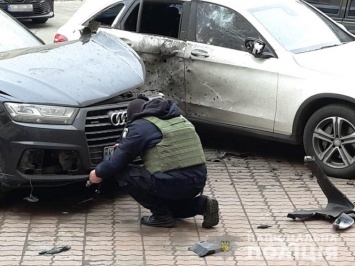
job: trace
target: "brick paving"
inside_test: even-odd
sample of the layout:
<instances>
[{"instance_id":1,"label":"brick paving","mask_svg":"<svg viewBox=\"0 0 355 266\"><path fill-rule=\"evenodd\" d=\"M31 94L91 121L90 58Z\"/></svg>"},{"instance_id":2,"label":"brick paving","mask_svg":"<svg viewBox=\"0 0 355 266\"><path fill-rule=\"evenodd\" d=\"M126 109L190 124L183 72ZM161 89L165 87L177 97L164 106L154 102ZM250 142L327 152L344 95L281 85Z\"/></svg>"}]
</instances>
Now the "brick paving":
<instances>
[{"instance_id":1,"label":"brick paving","mask_svg":"<svg viewBox=\"0 0 355 266\"><path fill-rule=\"evenodd\" d=\"M213 229L205 229L201 227L202 217L180 220L175 228L153 228L140 226L139 220L142 215L148 215L149 211L140 207L129 195L121 194L113 198L100 200L88 204L86 208L67 212L38 207L29 209L15 205L8 206L0 210L0 265L118 265L175 265L244 265L248 266L259 265L285 266L294 265L300 266L311 265L353 265L355 248L355 227L344 231L335 231L329 222L320 220L304 221L294 221L285 216L296 208L314 208L325 207L326 200L315 179L300 161L295 162L264 156L237 156L233 155L221 156L213 150L205 150L208 158L209 179L204 193L219 199L221 223ZM217 243L229 243L229 250L201 258L189 251L188 247L199 241L205 240ZM351 199L355 198L354 185L347 180L332 179L333 183ZM62 245L71 245L71 250L54 255L40 256L39 251ZM261 223L272 226L263 230L257 228Z\"/></svg>"}]
</instances>

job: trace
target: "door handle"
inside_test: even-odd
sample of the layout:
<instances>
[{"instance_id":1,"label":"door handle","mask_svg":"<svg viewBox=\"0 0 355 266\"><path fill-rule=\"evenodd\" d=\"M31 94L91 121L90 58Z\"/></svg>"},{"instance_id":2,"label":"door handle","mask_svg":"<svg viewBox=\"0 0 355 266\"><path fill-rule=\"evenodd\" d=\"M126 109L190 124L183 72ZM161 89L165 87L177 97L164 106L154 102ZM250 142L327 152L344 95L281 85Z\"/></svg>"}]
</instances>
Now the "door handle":
<instances>
[{"instance_id":1,"label":"door handle","mask_svg":"<svg viewBox=\"0 0 355 266\"><path fill-rule=\"evenodd\" d=\"M128 39L124 38L121 38L121 40L125 42L127 45L132 46L132 41Z\"/></svg>"},{"instance_id":2,"label":"door handle","mask_svg":"<svg viewBox=\"0 0 355 266\"><path fill-rule=\"evenodd\" d=\"M206 58L210 56L208 52L204 50L196 49L195 49L191 51L191 55L195 56L196 57L202 57Z\"/></svg>"}]
</instances>

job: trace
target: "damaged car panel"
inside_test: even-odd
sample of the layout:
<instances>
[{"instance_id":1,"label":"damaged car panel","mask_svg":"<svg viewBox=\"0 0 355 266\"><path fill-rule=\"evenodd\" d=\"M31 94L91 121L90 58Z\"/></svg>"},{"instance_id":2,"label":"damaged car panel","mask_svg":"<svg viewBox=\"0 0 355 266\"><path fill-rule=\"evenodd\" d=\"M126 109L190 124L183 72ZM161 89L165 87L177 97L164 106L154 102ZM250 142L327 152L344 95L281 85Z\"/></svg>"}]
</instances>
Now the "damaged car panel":
<instances>
[{"instance_id":1,"label":"damaged car panel","mask_svg":"<svg viewBox=\"0 0 355 266\"><path fill-rule=\"evenodd\" d=\"M143 83L143 73L140 59L132 53L127 53L127 47L122 41L104 33L93 36L89 43L77 42L69 42L58 45L48 45L22 49L0 54L0 73L1 77L0 84L1 90L22 102L29 102L49 104L60 104L72 106L78 105L83 106L91 105L136 88ZM70 60L62 58L64 53ZM32 87L38 88L35 92ZM109 61L110 67L106 67Z\"/></svg>"},{"instance_id":2,"label":"damaged car panel","mask_svg":"<svg viewBox=\"0 0 355 266\"><path fill-rule=\"evenodd\" d=\"M315 160L314 157L305 156L304 160L306 166L310 169L312 173L316 178L317 182L327 199L327 204L326 208L322 209L312 210L297 210L288 214L287 217L294 219L298 218L301 219L313 219L315 218L324 219L332 220L334 229L346 229L350 227L354 222L353 218L349 216L355 213L354 209L354 205L329 179L324 173Z\"/></svg>"},{"instance_id":3,"label":"damaged car panel","mask_svg":"<svg viewBox=\"0 0 355 266\"><path fill-rule=\"evenodd\" d=\"M185 77L184 58L186 45L183 41L175 40L170 40L167 38L158 36L154 38L147 36L138 35L121 31L116 31L111 33L118 37L126 36L132 42L131 47L135 50L145 63L146 73L146 80L145 84L141 89L142 92L149 91L157 91L163 93L165 96L183 103L185 100ZM107 32L104 28L102 31Z\"/></svg>"},{"instance_id":4,"label":"damaged car panel","mask_svg":"<svg viewBox=\"0 0 355 266\"><path fill-rule=\"evenodd\" d=\"M119 37L133 48L137 52L144 62L147 72L145 85L142 88L142 92L149 91L158 91L162 93L167 97L178 101L181 109L185 110L185 101L186 97L185 92L186 88L185 79L185 62L184 62L186 46L186 42L181 39L181 31L186 32L186 24L183 23L183 10L188 9L189 4L182 1L136 1L131 6L130 11L123 15L115 30L106 27L100 28L100 31L104 31Z\"/></svg>"},{"instance_id":5,"label":"damaged car panel","mask_svg":"<svg viewBox=\"0 0 355 266\"><path fill-rule=\"evenodd\" d=\"M105 24L98 28L97 32L104 31L118 36L135 50L143 58L147 72L147 84L141 88L143 92L155 90L164 93L166 97L177 101L191 121L211 127L219 127L250 135L297 144L303 143L306 153L314 157L328 176L355 178L355 142L351 137L355 130L355 91L350 89L352 83L351 72L354 53L350 52L355 48L355 37L337 23L302 0L254 0L242 1L218 0L195 1L185 0L115 0L116 5L124 5L125 10L120 9L109 26ZM83 6L80 15L76 15L56 32L70 40L76 38L74 33L89 22L95 22L96 18L92 10ZM96 8L96 14L105 15L105 8ZM106 8L115 6L112 2ZM336 126L339 121L341 127Z\"/></svg>"},{"instance_id":6,"label":"damaged car panel","mask_svg":"<svg viewBox=\"0 0 355 266\"><path fill-rule=\"evenodd\" d=\"M136 97L135 91L144 84L145 70L143 63L137 54L121 40L107 33L101 32L93 36L88 36L79 40L58 44L33 46L0 52L0 186L13 188L31 182L34 186L60 184L76 181L86 180L90 171L103 159L105 148L113 146L122 133L126 119L126 109L129 102ZM0 26L3 15L7 20L7 15L0 12ZM27 38L36 38L30 34Z\"/></svg>"},{"instance_id":7,"label":"damaged car panel","mask_svg":"<svg viewBox=\"0 0 355 266\"><path fill-rule=\"evenodd\" d=\"M195 17L191 19L196 25L190 24L189 39L186 51L186 81L189 85L186 89L186 105L188 117L195 120L210 121L253 128L273 132L274 118L276 108L276 102L279 64L277 58L271 58L266 61L258 61L248 53L244 45L245 38L250 37L260 38L261 34L245 19L235 11L217 4L202 2L192 3L192 13ZM249 80L253 75L253 81Z\"/></svg>"}]
</instances>

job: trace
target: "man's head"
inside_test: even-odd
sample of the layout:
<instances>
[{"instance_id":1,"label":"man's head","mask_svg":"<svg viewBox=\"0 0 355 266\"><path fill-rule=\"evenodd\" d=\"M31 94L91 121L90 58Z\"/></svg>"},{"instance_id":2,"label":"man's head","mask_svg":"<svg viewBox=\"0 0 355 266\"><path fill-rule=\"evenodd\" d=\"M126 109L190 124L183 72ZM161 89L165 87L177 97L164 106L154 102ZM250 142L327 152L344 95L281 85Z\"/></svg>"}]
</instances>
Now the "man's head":
<instances>
[{"instance_id":1,"label":"man's head","mask_svg":"<svg viewBox=\"0 0 355 266\"><path fill-rule=\"evenodd\" d=\"M146 101L141 99L136 99L132 101L131 101L128 106L127 109L127 121L131 121L133 117L133 115L141 112L142 106Z\"/></svg>"}]
</instances>

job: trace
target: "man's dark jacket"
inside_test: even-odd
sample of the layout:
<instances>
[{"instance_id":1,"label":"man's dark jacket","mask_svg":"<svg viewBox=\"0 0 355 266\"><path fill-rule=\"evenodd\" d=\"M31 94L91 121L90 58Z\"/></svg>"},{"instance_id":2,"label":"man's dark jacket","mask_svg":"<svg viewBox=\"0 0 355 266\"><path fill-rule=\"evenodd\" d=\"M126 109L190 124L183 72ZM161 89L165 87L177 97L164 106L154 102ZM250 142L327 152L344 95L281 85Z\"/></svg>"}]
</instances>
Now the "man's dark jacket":
<instances>
[{"instance_id":1,"label":"man's dark jacket","mask_svg":"<svg viewBox=\"0 0 355 266\"><path fill-rule=\"evenodd\" d=\"M97 165L96 170L96 175L99 177L104 179L112 177L118 174L122 171L142 153L146 149L154 146L162 140L162 133L154 124L142 118L149 116L154 116L164 120L170 119L181 115L181 112L177 105L171 101L162 99L154 99L143 104L141 111L142 112L133 114L132 119L127 126L128 130L127 136L121 140L113 155L106 160ZM153 177L171 185L177 184L191 185L195 187L203 188L206 179L207 171L205 164L181 169L174 170L164 173L156 173Z\"/></svg>"}]
</instances>

